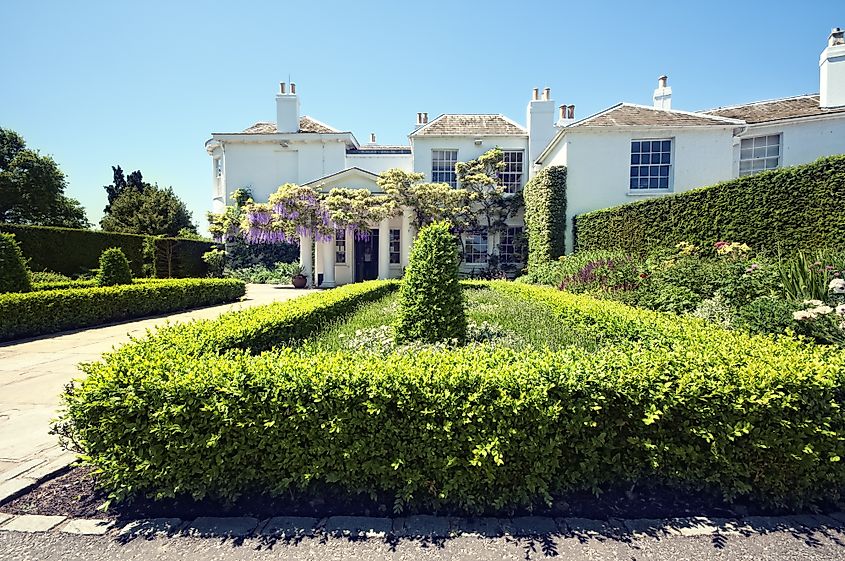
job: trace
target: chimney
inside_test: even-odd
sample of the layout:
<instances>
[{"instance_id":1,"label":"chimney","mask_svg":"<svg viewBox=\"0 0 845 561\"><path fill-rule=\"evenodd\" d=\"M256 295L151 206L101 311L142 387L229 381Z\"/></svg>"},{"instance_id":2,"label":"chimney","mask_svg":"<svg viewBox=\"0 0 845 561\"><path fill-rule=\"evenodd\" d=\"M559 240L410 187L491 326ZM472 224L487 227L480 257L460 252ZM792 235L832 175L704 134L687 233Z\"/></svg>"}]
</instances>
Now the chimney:
<instances>
[{"instance_id":1,"label":"chimney","mask_svg":"<svg viewBox=\"0 0 845 561\"><path fill-rule=\"evenodd\" d=\"M376 135L373 131L370 135L370 144L376 144Z\"/></svg>"},{"instance_id":2,"label":"chimney","mask_svg":"<svg viewBox=\"0 0 845 561\"><path fill-rule=\"evenodd\" d=\"M290 83L290 93L287 93L286 85L283 81L280 85L280 93L276 95L276 111L277 109L276 122L277 132L282 133L294 133L299 131L299 118L300 108L299 101L294 83Z\"/></svg>"},{"instance_id":3,"label":"chimney","mask_svg":"<svg viewBox=\"0 0 845 561\"><path fill-rule=\"evenodd\" d=\"M668 81L668 77L665 75L661 75L658 80L658 87L654 90L653 99L653 106L657 109L671 109L671 103L672 89L667 85Z\"/></svg>"},{"instance_id":4,"label":"chimney","mask_svg":"<svg viewBox=\"0 0 845 561\"><path fill-rule=\"evenodd\" d=\"M427 112L423 112L422 115L422 123L423 125L428 124L428 114Z\"/></svg>"},{"instance_id":5,"label":"chimney","mask_svg":"<svg viewBox=\"0 0 845 561\"><path fill-rule=\"evenodd\" d=\"M533 88L532 97L527 106L526 119L526 126L529 135L528 150L528 160L532 163L552 139L556 132L555 125L555 106L550 94L550 88L546 87L543 91L542 98L538 98L538 88Z\"/></svg>"},{"instance_id":6,"label":"chimney","mask_svg":"<svg viewBox=\"0 0 845 561\"><path fill-rule=\"evenodd\" d=\"M532 100L536 101L539 100L539 88L535 88L537 87L533 88Z\"/></svg>"},{"instance_id":7,"label":"chimney","mask_svg":"<svg viewBox=\"0 0 845 561\"><path fill-rule=\"evenodd\" d=\"M819 65L820 69L820 107L828 108L845 106L845 32L840 28L833 28L828 39L828 45L821 54Z\"/></svg>"},{"instance_id":8,"label":"chimney","mask_svg":"<svg viewBox=\"0 0 845 561\"><path fill-rule=\"evenodd\" d=\"M556 127L563 127L567 126L571 124L575 121L574 117L574 113L575 105L559 105L559 116L557 121L555 124Z\"/></svg>"}]
</instances>

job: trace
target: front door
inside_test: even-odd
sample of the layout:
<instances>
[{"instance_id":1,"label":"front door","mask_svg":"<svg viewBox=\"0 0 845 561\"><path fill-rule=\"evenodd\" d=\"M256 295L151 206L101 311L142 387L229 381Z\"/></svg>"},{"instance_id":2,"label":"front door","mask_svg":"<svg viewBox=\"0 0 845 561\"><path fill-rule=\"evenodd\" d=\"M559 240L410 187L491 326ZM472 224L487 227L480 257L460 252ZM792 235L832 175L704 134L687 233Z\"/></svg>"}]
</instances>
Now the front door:
<instances>
[{"instance_id":1,"label":"front door","mask_svg":"<svg viewBox=\"0 0 845 561\"><path fill-rule=\"evenodd\" d=\"M365 239L356 239L354 251L355 257L355 282L359 282L367 280L373 280L378 278L378 261L379 229L371 229Z\"/></svg>"}]
</instances>

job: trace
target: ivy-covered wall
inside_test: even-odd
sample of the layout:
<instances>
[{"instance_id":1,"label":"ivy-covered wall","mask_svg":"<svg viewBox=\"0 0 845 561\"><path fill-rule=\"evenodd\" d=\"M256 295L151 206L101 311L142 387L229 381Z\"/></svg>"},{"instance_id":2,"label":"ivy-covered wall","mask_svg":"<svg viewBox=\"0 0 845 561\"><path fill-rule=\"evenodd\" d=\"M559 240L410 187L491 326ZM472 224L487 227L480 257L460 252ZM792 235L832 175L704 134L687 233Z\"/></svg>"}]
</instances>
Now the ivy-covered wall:
<instances>
[{"instance_id":1,"label":"ivy-covered wall","mask_svg":"<svg viewBox=\"0 0 845 561\"><path fill-rule=\"evenodd\" d=\"M134 276L181 277L202 277L207 275L207 264L202 260L201 255L217 245L209 242L172 238L154 238L140 235L64 228L5 224L0 224L0 232L14 234L32 271L51 271L68 275L77 275L98 267L100 254L106 249L112 247L120 247L129 261ZM155 252L151 253L151 243L155 248Z\"/></svg>"},{"instance_id":2,"label":"ivy-covered wall","mask_svg":"<svg viewBox=\"0 0 845 561\"><path fill-rule=\"evenodd\" d=\"M529 274L534 267L556 259L565 253L566 222L566 181L567 171L565 166L551 166L540 171L525 185L523 193L525 202L524 220L526 233L528 238L528 266Z\"/></svg>"},{"instance_id":3,"label":"ivy-covered wall","mask_svg":"<svg viewBox=\"0 0 845 561\"><path fill-rule=\"evenodd\" d=\"M618 249L642 253L658 247L672 246L682 241L698 244L710 244L721 240L747 243L756 250L774 253L802 248L845 248L845 155L822 158L813 163L753 175L682 193L628 204L583 214L574 218L575 250Z\"/></svg>"}]
</instances>

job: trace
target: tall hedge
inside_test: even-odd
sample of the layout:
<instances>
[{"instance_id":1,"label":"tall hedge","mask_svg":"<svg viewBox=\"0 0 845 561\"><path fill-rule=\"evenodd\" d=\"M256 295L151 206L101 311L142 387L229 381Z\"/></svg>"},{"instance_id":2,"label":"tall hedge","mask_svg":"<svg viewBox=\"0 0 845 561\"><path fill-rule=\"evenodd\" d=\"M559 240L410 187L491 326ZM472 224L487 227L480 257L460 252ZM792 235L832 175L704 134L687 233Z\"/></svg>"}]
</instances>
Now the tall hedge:
<instances>
[{"instance_id":1,"label":"tall hedge","mask_svg":"<svg viewBox=\"0 0 845 561\"><path fill-rule=\"evenodd\" d=\"M8 224L0 224L0 232L15 234L25 257L29 260L30 269L34 271L48 270L68 275L76 275L98 267L99 258L103 251L112 247L119 247L128 259L133 275L141 276L147 273L162 277L203 277L207 275L207 266L202 259L202 254L217 246L210 242L172 238L154 238L140 235L76 229ZM145 257L145 240L150 240L155 248L155 253Z\"/></svg>"},{"instance_id":2,"label":"tall hedge","mask_svg":"<svg viewBox=\"0 0 845 561\"><path fill-rule=\"evenodd\" d=\"M421 229L412 249L407 270L400 290L398 319L396 325L396 341L401 342L417 341L432 342L452 340L463 342L466 338L467 323L462 292L458 277L459 257L457 244L448 222L436 222Z\"/></svg>"},{"instance_id":3,"label":"tall hedge","mask_svg":"<svg viewBox=\"0 0 845 561\"><path fill-rule=\"evenodd\" d=\"M563 166L552 166L537 173L526 185L523 192L525 203L524 221L528 242L528 263L529 273L534 267L556 259L565 253L566 220L566 187L567 169Z\"/></svg>"},{"instance_id":4,"label":"tall hedge","mask_svg":"<svg viewBox=\"0 0 845 561\"><path fill-rule=\"evenodd\" d=\"M0 233L0 293L11 292L26 292L32 289L32 284L29 270L27 269L26 262L13 234Z\"/></svg>"},{"instance_id":5,"label":"tall hedge","mask_svg":"<svg viewBox=\"0 0 845 561\"><path fill-rule=\"evenodd\" d=\"M577 250L618 249L640 252L685 241L698 244L710 244L720 240L744 242L756 249L775 253L781 250L825 247L845 249L845 155L823 158L813 163L757 174L678 194L632 203L580 215L575 218L575 245Z\"/></svg>"}]
</instances>

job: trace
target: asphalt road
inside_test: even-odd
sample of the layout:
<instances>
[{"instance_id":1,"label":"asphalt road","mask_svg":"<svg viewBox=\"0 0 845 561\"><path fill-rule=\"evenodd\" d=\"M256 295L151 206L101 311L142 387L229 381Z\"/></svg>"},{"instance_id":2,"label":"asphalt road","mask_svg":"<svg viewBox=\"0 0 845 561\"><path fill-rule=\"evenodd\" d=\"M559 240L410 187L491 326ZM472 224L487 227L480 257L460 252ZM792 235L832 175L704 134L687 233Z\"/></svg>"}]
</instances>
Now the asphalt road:
<instances>
[{"instance_id":1,"label":"asphalt road","mask_svg":"<svg viewBox=\"0 0 845 561\"><path fill-rule=\"evenodd\" d=\"M405 539L390 542L383 539L307 538L297 541L278 541L274 543L253 539L241 541L177 536L173 537L137 538L124 542L114 536L85 536L55 533L0 532L0 559L20 561L180 560L213 560L220 561L277 559L282 560L328 560L353 559L362 561L381 559L410 560L516 560L554 558L569 561L645 561L728 560L804 561L845 560L845 533L827 530L806 534L783 532L745 536L672 536L660 539L647 537L624 541L609 539L580 539L573 537L553 537L546 541L526 538L488 538L463 536L436 541Z\"/></svg>"}]
</instances>

